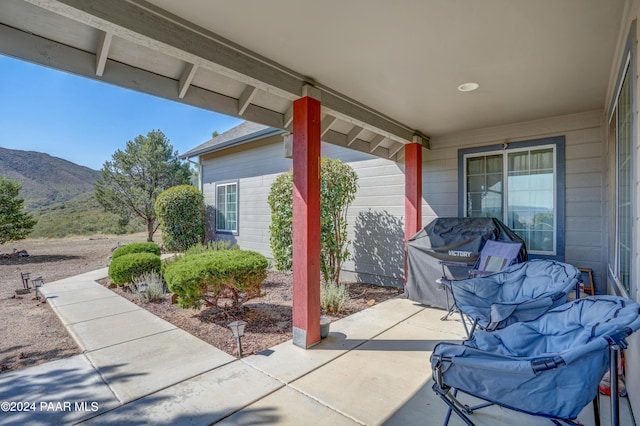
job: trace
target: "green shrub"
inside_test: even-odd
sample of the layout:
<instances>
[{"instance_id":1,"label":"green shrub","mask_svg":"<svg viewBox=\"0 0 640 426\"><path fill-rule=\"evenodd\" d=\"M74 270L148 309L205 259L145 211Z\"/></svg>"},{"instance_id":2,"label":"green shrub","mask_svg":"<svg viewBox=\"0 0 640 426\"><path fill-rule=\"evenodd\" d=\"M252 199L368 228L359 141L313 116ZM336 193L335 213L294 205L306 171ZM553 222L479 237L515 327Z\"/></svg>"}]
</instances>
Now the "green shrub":
<instances>
[{"instance_id":1,"label":"green shrub","mask_svg":"<svg viewBox=\"0 0 640 426\"><path fill-rule=\"evenodd\" d=\"M324 313L340 313L346 305L349 299L348 291L346 285L333 282L325 282L321 284L320 300L321 310Z\"/></svg>"},{"instance_id":2,"label":"green shrub","mask_svg":"<svg viewBox=\"0 0 640 426\"><path fill-rule=\"evenodd\" d=\"M121 247L117 248L112 254L112 261L121 256L136 253L150 253L160 257L161 251L160 247L156 243L152 242L139 242L137 243L131 243Z\"/></svg>"},{"instance_id":3,"label":"green shrub","mask_svg":"<svg viewBox=\"0 0 640 426\"><path fill-rule=\"evenodd\" d=\"M170 291L178 295L178 305L184 308L199 308L203 302L210 306L217 306L219 298L227 298L231 299L233 309L238 309L243 303L252 298L260 296L260 286L266 277L268 264L267 259L259 253L242 250L218 250L182 257L172 262L167 264L164 277Z\"/></svg>"},{"instance_id":4,"label":"green shrub","mask_svg":"<svg viewBox=\"0 0 640 426\"><path fill-rule=\"evenodd\" d=\"M161 277L165 277L165 272L168 265L174 262L180 258L184 256L185 255L176 254L176 255L169 257L167 257L161 260L161 266L160 273Z\"/></svg>"},{"instance_id":5,"label":"green shrub","mask_svg":"<svg viewBox=\"0 0 640 426\"><path fill-rule=\"evenodd\" d=\"M238 244L232 245L231 241L219 240L211 241L206 244L199 243L190 247L185 251L185 255L189 256L190 255L200 254L208 252L223 250L236 250L240 248Z\"/></svg>"},{"instance_id":6,"label":"green shrub","mask_svg":"<svg viewBox=\"0 0 640 426\"><path fill-rule=\"evenodd\" d=\"M108 271L109 276L114 283L121 285L134 282L136 278L146 273L154 271L157 272L161 269L161 261L159 256L151 253L132 253L119 256L111 261Z\"/></svg>"},{"instance_id":7,"label":"green shrub","mask_svg":"<svg viewBox=\"0 0 640 426\"><path fill-rule=\"evenodd\" d=\"M321 160L321 186L320 190L321 204L320 218L321 224L321 257L320 262L322 277L325 282L338 282L342 265L349 257L347 230L347 218L348 208L355 198L358 186L358 176L351 166L337 159L323 158ZM270 245L274 258L276 268L281 271L291 270L292 264L292 239L293 174L291 169L277 177L271 185L268 201L271 210Z\"/></svg>"},{"instance_id":8,"label":"green shrub","mask_svg":"<svg viewBox=\"0 0 640 426\"><path fill-rule=\"evenodd\" d=\"M293 253L292 248L293 198L293 171L292 169L277 176L271 185L270 192L268 196L268 202L271 212L271 223L269 227L270 243L270 247L274 258L275 268L279 271L290 271L292 268L292 261Z\"/></svg>"},{"instance_id":9,"label":"green shrub","mask_svg":"<svg viewBox=\"0 0 640 426\"><path fill-rule=\"evenodd\" d=\"M159 220L162 232L162 241L166 249L170 251L183 251L196 244L203 243L205 236L205 207L203 193L191 185L180 185L168 189L159 194L155 203L155 212Z\"/></svg>"}]
</instances>

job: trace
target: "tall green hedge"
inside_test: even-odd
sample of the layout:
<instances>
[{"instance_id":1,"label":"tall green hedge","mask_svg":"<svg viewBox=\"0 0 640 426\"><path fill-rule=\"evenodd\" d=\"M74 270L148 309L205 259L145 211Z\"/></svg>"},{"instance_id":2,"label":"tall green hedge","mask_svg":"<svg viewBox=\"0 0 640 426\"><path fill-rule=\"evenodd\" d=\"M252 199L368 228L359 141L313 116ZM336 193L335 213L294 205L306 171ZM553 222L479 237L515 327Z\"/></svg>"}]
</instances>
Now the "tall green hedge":
<instances>
[{"instance_id":1,"label":"tall green hedge","mask_svg":"<svg viewBox=\"0 0 640 426\"><path fill-rule=\"evenodd\" d=\"M178 304L184 308L198 308L203 302L211 306L217 306L220 297L229 297L232 301L232 307L237 309L246 301L251 298L259 296L262 281L266 278L268 265L267 259L262 255L253 251L241 250L220 250L182 257L165 265L164 277L170 291L178 295Z\"/></svg>"},{"instance_id":2,"label":"tall green hedge","mask_svg":"<svg viewBox=\"0 0 640 426\"><path fill-rule=\"evenodd\" d=\"M160 222L162 233L163 246L170 251L184 251L194 245L204 242L206 225L205 224L205 207L203 194L198 189L191 185L183 185L170 188L162 192L157 198L155 204L155 212Z\"/></svg>"}]
</instances>

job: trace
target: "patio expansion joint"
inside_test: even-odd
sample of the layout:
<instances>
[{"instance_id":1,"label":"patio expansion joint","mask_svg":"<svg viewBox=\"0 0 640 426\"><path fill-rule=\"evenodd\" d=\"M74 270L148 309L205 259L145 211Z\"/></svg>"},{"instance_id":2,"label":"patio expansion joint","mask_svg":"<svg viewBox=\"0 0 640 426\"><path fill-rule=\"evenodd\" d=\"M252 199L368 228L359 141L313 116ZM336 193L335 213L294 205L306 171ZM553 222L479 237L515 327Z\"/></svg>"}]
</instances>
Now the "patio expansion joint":
<instances>
[{"instance_id":1,"label":"patio expansion joint","mask_svg":"<svg viewBox=\"0 0 640 426\"><path fill-rule=\"evenodd\" d=\"M45 291L43 292L41 288L38 292L42 294L45 296L45 299L54 298L59 296L63 296L69 293L71 293L79 291L80 290L75 288L73 289L59 290L55 290L55 293L51 294L48 294L50 290L49 291Z\"/></svg>"},{"instance_id":2,"label":"patio expansion joint","mask_svg":"<svg viewBox=\"0 0 640 426\"><path fill-rule=\"evenodd\" d=\"M110 314L98 317L88 319L75 322L67 324L64 324L65 328L67 328L70 326L80 324L91 321L101 319L107 318L126 313L133 312L145 309L140 307L136 306L136 308L127 311L121 312L119 312L115 314ZM57 311L55 306L51 305L56 311L56 315L57 313L59 318L60 318L60 316ZM65 306L71 306L69 305L62 305Z\"/></svg>"},{"instance_id":3,"label":"patio expansion joint","mask_svg":"<svg viewBox=\"0 0 640 426\"><path fill-rule=\"evenodd\" d=\"M123 344L135 341L140 339L154 336L173 331L179 328L175 326L173 328L156 332L151 333L143 336L135 337L115 343L89 350L83 350L82 354L87 354L93 352L109 348ZM75 335L72 331L67 328L70 326L66 326L68 331L75 339L77 344L80 345ZM94 319L90 320L84 321L78 323L70 324L71 325L81 324L87 322L93 321ZM134 312L133 310L128 312ZM101 318L107 318L106 316ZM110 315L109 317L114 315Z\"/></svg>"},{"instance_id":4,"label":"patio expansion joint","mask_svg":"<svg viewBox=\"0 0 640 426\"><path fill-rule=\"evenodd\" d=\"M77 276L73 276L45 283L43 287L44 289L49 288L55 286L68 284L72 282L74 283L78 283L90 285L103 286L98 281L109 277L106 274L104 277L95 279L89 278L77 278L83 275ZM68 290L62 290L65 291L70 291Z\"/></svg>"},{"instance_id":5,"label":"patio expansion joint","mask_svg":"<svg viewBox=\"0 0 640 426\"><path fill-rule=\"evenodd\" d=\"M67 284L71 282L77 283L81 283L101 285L98 281L109 277L106 275L101 278L85 277L81 275L76 275L45 283L45 286L62 285Z\"/></svg>"},{"instance_id":6,"label":"patio expansion joint","mask_svg":"<svg viewBox=\"0 0 640 426\"><path fill-rule=\"evenodd\" d=\"M248 366L274 380L282 384L271 391L264 394L247 402L247 403L228 413L212 423L210 424L216 424L249 407L255 403L281 390L288 385L283 381L241 360L235 360L228 363L224 365L230 364L234 362L238 361L247 366ZM216 368L223 367L221 366Z\"/></svg>"},{"instance_id":7,"label":"patio expansion joint","mask_svg":"<svg viewBox=\"0 0 640 426\"><path fill-rule=\"evenodd\" d=\"M114 294L109 296L91 298L78 301L71 303L60 305L54 305L48 302L50 306L64 307L71 306L83 303L96 301L99 300L110 299L116 297L122 297L112 292ZM46 300L48 300L54 296L56 295L46 296Z\"/></svg>"},{"instance_id":8,"label":"patio expansion joint","mask_svg":"<svg viewBox=\"0 0 640 426\"><path fill-rule=\"evenodd\" d=\"M121 405L100 413L93 417L98 417L110 412L116 410L133 403L156 394L162 392L175 386L216 370L231 364L239 360L231 360L231 361L193 375L176 382L157 389L152 392L142 395L134 399L124 402L118 398L114 391L99 371L97 371L100 376L109 388L111 392ZM225 418L237 412L258 401L261 397L242 407L226 416ZM93 368L97 370L89 358L87 357ZM275 390L280 389L285 386L282 386ZM216 423L223 419L213 422ZM170 332L174 330L166 330Z\"/></svg>"},{"instance_id":9,"label":"patio expansion joint","mask_svg":"<svg viewBox=\"0 0 640 426\"><path fill-rule=\"evenodd\" d=\"M366 425L367 423L360 420L346 413L335 407L312 395L298 388L293 385L287 385L287 387L293 390L323 406L336 413L349 419L358 424L362 425Z\"/></svg>"},{"instance_id":10,"label":"patio expansion joint","mask_svg":"<svg viewBox=\"0 0 640 426\"><path fill-rule=\"evenodd\" d=\"M117 397L117 395L106 380L105 379L105 378L101 373L96 367L91 360L86 354L84 351L82 354L92 368L100 378L105 385L106 385L113 397L120 405L119 407L115 407L113 409L107 410L110 411L120 407L124 405L123 404L121 400ZM92 418L98 415L100 415L104 413L100 413L95 415L88 418Z\"/></svg>"}]
</instances>

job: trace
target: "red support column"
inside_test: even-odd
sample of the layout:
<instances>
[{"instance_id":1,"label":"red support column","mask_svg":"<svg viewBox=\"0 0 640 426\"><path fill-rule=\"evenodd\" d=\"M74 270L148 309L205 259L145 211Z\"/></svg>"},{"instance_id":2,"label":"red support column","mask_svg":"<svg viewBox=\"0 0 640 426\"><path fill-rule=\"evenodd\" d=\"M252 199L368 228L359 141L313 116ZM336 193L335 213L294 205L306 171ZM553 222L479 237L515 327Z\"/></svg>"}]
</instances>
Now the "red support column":
<instances>
[{"instance_id":1,"label":"red support column","mask_svg":"<svg viewBox=\"0 0 640 426\"><path fill-rule=\"evenodd\" d=\"M293 102L293 273L293 344L307 349L320 341L320 182L321 103L316 99L306 96Z\"/></svg>"},{"instance_id":2,"label":"red support column","mask_svg":"<svg viewBox=\"0 0 640 426\"><path fill-rule=\"evenodd\" d=\"M422 217L422 144L418 143L405 144L405 242L404 259L405 282L406 284L407 266L407 247L406 242L416 233L421 229L422 225L421 219Z\"/></svg>"}]
</instances>

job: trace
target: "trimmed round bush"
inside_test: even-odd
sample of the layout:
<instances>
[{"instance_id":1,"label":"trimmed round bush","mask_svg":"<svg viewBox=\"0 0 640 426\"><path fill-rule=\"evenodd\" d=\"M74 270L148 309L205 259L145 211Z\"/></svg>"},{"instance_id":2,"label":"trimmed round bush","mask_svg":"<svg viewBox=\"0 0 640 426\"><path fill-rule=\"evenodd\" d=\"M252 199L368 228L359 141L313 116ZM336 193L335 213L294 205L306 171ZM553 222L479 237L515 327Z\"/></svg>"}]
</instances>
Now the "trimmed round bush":
<instances>
[{"instance_id":1,"label":"trimmed round bush","mask_svg":"<svg viewBox=\"0 0 640 426\"><path fill-rule=\"evenodd\" d=\"M159 272L161 267L161 261L159 256L151 253L146 253L134 253L122 255L112 260L109 266L108 273L111 280L118 285L122 285L126 283L133 283L136 278L146 273L154 272Z\"/></svg>"},{"instance_id":2,"label":"trimmed round bush","mask_svg":"<svg viewBox=\"0 0 640 426\"><path fill-rule=\"evenodd\" d=\"M111 257L112 261L117 258L121 256L130 254L135 253L150 253L160 257L161 251L160 247L156 243L152 242L139 242L137 243L131 243L124 246L118 248L113 252Z\"/></svg>"},{"instance_id":3,"label":"trimmed round bush","mask_svg":"<svg viewBox=\"0 0 640 426\"><path fill-rule=\"evenodd\" d=\"M204 243L206 225L205 220L205 206L203 193L192 185L179 185L165 190L157 197L154 208L162 229L162 240L166 249L170 251L184 251L194 245Z\"/></svg>"},{"instance_id":4,"label":"trimmed round bush","mask_svg":"<svg viewBox=\"0 0 640 426\"><path fill-rule=\"evenodd\" d=\"M220 250L182 257L166 265L164 277L170 291L178 295L178 304L184 308L198 308L203 302L216 307L219 297L229 297L232 301L233 307L237 308L249 299L260 295L260 287L267 275L268 261L263 255L252 251L242 250Z\"/></svg>"}]
</instances>

